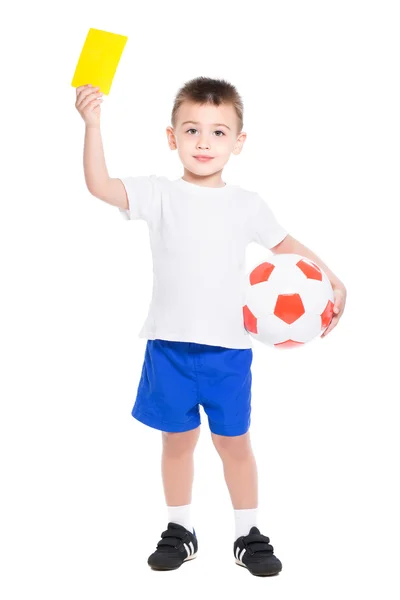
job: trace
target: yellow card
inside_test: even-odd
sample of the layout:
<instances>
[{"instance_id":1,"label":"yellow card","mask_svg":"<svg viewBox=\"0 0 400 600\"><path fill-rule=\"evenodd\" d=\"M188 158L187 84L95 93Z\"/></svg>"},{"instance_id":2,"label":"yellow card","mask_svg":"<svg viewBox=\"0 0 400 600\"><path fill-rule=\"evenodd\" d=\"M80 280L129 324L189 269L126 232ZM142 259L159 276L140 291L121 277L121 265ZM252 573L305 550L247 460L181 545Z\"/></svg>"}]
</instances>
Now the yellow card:
<instances>
[{"instance_id":1,"label":"yellow card","mask_svg":"<svg viewBox=\"0 0 400 600\"><path fill-rule=\"evenodd\" d=\"M90 28L81 52L76 68L71 85L75 87L91 84L95 87L100 87L100 91L104 94L108 94L121 56L128 38L125 36L101 30Z\"/></svg>"}]
</instances>

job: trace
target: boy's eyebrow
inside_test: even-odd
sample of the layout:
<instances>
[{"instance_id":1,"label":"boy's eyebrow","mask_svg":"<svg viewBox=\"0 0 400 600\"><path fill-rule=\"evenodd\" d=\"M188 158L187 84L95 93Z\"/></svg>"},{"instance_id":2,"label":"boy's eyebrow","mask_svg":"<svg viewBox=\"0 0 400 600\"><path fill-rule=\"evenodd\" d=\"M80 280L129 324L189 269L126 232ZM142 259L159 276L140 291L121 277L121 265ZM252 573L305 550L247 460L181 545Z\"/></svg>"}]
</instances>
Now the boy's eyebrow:
<instances>
[{"instance_id":1,"label":"boy's eyebrow","mask_svg":"<svg viewBox=\"0 0 400 600\"><path fill-rule=\"evenodd\" d=\"M223 126L230 130L230 126L229 128L226 124L218 123L214 123L213 126ZM189 123L198 124L200 124L200 122L192 121L186 121L182 123L182 126Z\"/></svg>"}]
</instances>

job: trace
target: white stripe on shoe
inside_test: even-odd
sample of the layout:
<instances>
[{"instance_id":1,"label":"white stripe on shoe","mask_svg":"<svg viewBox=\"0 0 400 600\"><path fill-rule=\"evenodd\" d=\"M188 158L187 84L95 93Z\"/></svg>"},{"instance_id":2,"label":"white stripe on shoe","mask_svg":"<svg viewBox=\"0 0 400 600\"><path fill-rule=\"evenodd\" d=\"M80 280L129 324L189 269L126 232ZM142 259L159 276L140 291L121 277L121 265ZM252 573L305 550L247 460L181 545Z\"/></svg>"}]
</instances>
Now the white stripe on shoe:
<instances>
[{"instance_id":1,"label":"white stripe on shoe","mask_svg":"<svg viewBox=\"0 0 400 600\"><path fill-rule=\"evenodd\" d=\"M241 550L239 546L237 546L235 553L235 558L237 563L241 565L245 566L243 562L242 563L242 559L246 551L246 548L245 548Z\"/></svg>"},{"instance_id":2,"label":"white stripe on shoe","mask_svg":"<svg viewBox=\"0 0 400 600\"><path fill-rule=\"evenodd\" d=\"M194 547L192 542L189 542L189 547L188 545L184 543L183 545L187 553L187 557L184 560L184 562L187 561L194 559L197 555L198 554L194 551Z\"/></svg>"}]
</instances>

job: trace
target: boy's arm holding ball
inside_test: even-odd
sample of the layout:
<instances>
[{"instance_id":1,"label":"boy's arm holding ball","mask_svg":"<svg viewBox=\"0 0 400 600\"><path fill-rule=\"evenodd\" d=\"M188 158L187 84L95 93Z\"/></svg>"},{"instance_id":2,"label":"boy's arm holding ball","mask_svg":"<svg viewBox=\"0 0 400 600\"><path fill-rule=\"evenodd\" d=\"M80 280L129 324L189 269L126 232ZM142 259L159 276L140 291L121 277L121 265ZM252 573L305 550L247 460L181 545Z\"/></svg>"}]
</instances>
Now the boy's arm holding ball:
<instances>
[{"instance_id":1,"label":"boy's arm holding ball","mask_svg":"<svg viewBox=\"0 0 400 600\"><path fill-rule=\"evenodd\" d=\"M77 87L76 92L77 97L75 106L85 122L84 159L84 171L86 184L90 193L96 197L114 206L124 209L129 209L125 187L120 179L109 177L105 161L100 126L100 104L102 100L102 94L98 88L94 88L89 85Z\"/></svg>"}]
</instances>

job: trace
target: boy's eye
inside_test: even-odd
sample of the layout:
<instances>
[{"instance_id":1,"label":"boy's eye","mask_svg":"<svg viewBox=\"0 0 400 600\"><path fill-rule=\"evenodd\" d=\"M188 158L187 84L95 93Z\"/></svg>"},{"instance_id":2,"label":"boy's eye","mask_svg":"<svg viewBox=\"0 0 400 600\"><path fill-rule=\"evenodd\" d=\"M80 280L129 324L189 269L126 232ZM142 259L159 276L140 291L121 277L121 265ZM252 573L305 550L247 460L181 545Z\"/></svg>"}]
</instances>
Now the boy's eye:
<instances>
[{"instance_id":1,"label":"boy's eye","mask_svg":"<svg viewBox=\"0 0 400 600\"><path fill-rule=\"evenodd\" d=\"M218 130L214 133L221 133L223 137L226 134L220 130ZM187 132L188 134L191 131L198 131L194 128L190 128L192 129L188 129ZM218 135L217 137L222 137Z\"/></svg>"}]
</instances>

